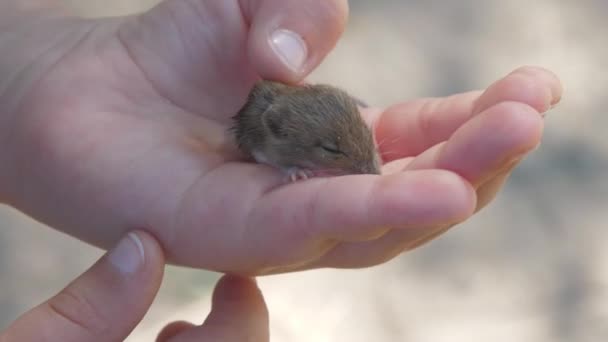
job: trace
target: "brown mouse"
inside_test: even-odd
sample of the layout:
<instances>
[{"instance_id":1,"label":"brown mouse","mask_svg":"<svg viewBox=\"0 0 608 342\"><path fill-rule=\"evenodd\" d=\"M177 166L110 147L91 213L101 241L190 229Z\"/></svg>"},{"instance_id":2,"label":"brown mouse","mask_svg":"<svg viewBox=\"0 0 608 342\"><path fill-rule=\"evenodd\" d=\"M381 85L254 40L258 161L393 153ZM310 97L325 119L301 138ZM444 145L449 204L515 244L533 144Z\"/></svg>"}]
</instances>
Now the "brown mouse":
<instances>
[{"instance_id":1,"label":"brown mouse","mask_svg":"<svg viewBox=\"0 0 608 342\"><path fill-rule=\"evenodd\" d=\"M338 88L326 85L314 85L292 86L266 80L255 83L246 103L234 118L235 124L233 128L239 148L258 162L276 167L284 171L290 180L305 179L312 176L325 176L355 174L380 174L381 160L377 151L372 132L362 118L357 106L360 102Z\"/></svg>"}]
</instances>

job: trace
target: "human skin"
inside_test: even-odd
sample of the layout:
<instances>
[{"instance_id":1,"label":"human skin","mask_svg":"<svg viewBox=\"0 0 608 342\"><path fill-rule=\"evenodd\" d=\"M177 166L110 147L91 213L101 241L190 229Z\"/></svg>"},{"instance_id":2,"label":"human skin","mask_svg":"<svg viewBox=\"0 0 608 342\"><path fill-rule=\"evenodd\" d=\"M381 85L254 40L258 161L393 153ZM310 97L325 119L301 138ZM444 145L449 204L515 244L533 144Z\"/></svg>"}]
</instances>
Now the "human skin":
<instances>
[{"instance_id":1,"label":"human skin","mask_svg":"<svg viewBox=\"0 0 608 342\"><path fill-rule=\"evenodd\" d=\"M73 342L88 341L124 341L139 323L149 308L161 284L164 267L164 258L162 248L152 236L141 231L133 231L121 239L119 243L85 272L54 296L22 315L6 329L0 332L0 342L30 342L53 341ZM234 342L238 341L269 342L268 311L261 293L253 279L233 276L224 276L219 281L213 293L211 311L203 323L199 326L183 321L173 322L162 329L157 338L156 342Z\"/></svg>"},{"instance_id":2,"label":"human skin","mask_svg":"<svg viewBox=\"0 0 608 342\"><path fill-rule=\"evenodd\" d=\"M107 249L128 231L139 228L157 237L170 263L244 275L256 275L326 267L349 268L365 267L382 263L429 240L470 217L494 198L515 166L540 143L543 126L542 114L560 101L562 90L559 80L549 71L535 67L521 67L485 89L444 98L430 98L399 103L386 108L368 108L361 113L373 128L385 162L382 175L358 175L314 179L282 186L282 175L271 167L241 162L227 130L257 77L293 83L304 80L336 43L345 27L348 8L345 0L168 0L146 13L120 18L86 19L74 17L53 0L0 0L0 168L0 200L73 237ZM277 56L267 41L276 28L289 30L302 36L308 50L300 67Z\"/></svg>"}]
</instances>

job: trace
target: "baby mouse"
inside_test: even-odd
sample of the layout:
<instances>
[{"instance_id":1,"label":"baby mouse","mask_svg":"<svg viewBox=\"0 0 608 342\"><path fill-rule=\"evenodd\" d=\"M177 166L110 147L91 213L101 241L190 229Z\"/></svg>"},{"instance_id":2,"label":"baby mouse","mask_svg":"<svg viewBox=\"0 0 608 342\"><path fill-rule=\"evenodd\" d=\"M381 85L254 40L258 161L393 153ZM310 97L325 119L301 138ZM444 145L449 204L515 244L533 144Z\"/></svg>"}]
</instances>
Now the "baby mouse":
<instances>
[{"instance_id":1,"label":"baby mouse","mask_svg":"<svg viewBox=\"0 0 608 342\"><path fill-rule=\"evenodd\" d=\"M239 148L258 162L278 168L284 172L289 180L294 181L315 176L327 176L353 174L380 174L381 161L374 142L373 134L362 118L357 106L360 102L338 88L326 85L314 85L292 86L264 80L256 83L251 92L246 103L234 118L235 124L233 128Z\"/></svg>"}]
</instances>

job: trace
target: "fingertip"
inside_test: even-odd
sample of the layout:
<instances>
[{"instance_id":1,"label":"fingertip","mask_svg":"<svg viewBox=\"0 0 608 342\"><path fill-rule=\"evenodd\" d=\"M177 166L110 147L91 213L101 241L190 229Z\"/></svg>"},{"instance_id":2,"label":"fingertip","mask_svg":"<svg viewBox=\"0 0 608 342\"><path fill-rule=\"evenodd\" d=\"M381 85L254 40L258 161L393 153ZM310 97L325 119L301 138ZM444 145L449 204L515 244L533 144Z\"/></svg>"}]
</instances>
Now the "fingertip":
<instances>
[{"instance_id":1,"label":"fingertip","mask_svg":"<svg viewBox=\"0 0 608 342\"><path fill-rule=\"evenodd\" d=\"M24 315L12 327L18 336L29 336L18 340L31 341L46 340L52 335L53 340L70 341L110 340L117 341L126 338L148 310L159 288L162 279L163 261L162 252L156 240L146 233L139 231L124 235L109 252L83 274L77 278L56 295Z\"/></svg>"},{"instance_id":2,"label":"fingertip","mask_svg":"<svg viewBox=\"0 0 608 342\"><path fill-rule=\"evenodd\" d=\"M169 324L163 328L156 338L155 342L165 342L187 330L195 327L195 325L191 323L184 321L177 321Z\"/></svg>"},{"instance_id":3,"label":"fingertip","mask_svg":"<svg viewBox=\"0 0 608 342\"><path fill-rule=\"evenodd\" d=\"M545 84L549 85L551 89L551 96L550 105L554 106L555 105L560 102L563 94L563 85L559 77L552 71L542 67L538 66L523 66L515 70L512 74L518 74L516 73L524 74L528 75L534 78L538 78L543 80Z\"/></svg>"},{"instance_id":4,"label":"fingertip","mask_svg":"<svg viewBox=\"0 0 608 342\"><path fill-rule=\"evenodd\" d=\"M416 167L427 167L431 166L456 172L476 187L514 162L520 160L523 156L536 148L541 140L544 124L543 120L536 109L524 103L507 101L499 103L481 113L455 133L440 151L416 162Z\"/></svg>"},{"instance_id":5,"label":"fingertip","mask_svg":"<svg viewBox=\"0 0 608 342\"><path fill-rule=\"evenodd\" d=\"M453 215L451 219L447 220L445 224L451 225L459 223L470 217L474 213L477 202L477 195L475 187L467 180L463 177L454 172L439 170L444 172L439 178L439 183L444 182L443 186L445 187L447 193L452 194L453 198L449 203L453 203Z\"/></svg>"},{"instance_id":6,"label":"fingertip","mask_svg":"<svg viewBox=\"0 0 608 342\"><path fill-rule=\"evenodd\" d=\"M251 31L248 42L250 59L262 78L280 81L288 83L296 83L300 81L317 66L336 44L344 29L348 14L348 3L344 0L271 0L253 1L241 0L242 7L250 8L252 2L255 7L247 11L252 17Z\"/></svg>"},{"instance_id":7,"label":"fingertip","mask_svg":"<svg viewBox=\"0 0 608 342\"><path fill-rule=\"evenodd\" d=\"M254 278L252 278L228 274L223 276L218 282L213 293L213 305L218 305L225 302L236 302L249 301L252 299L256 300L261 294L256 282Z\"/></svg>"},{"instance_id":8,"label":"fingertip","mask_svg":"<svg viewBox=\"0 0 608 342\"><path fill-rule=\"evenodd\" d=\"M158 241L150 234L142 230L137 230L128 233L107 253L106 257L110 265L125 277L130 278L139 278L144 277L149 279L154 283L159 282L163 275L165 259L163 251Z\"/></svg>"},{"instance_id":9,"label":"fingertip","mask_svg":"<svg viewBox=\"0 0 608 342\"><path fill-rule=\"evenodd\" d=\"M203 327L209 331L228 326L236 327L233 330L221 333L219 331L216 336L224 335L233 337L225 340L243 340L243 336L247 336L247 340L256 341L267 341L269 338L269 314L262 294L253 278L244 277L233 275L224 275L218 282L214 290L212 298L212 309L210 314L204 322ZM239 339L233 338L240 335Z\"/></svg>"},{"instance_id":10,"label":"fingertip","mask_svg":"<svg viewBox=\"0 0 608 342\"><path fill-rule=\"evenodd\" d=\"M162 277L165 261L165 257L163 249L158 240L151 234L143 230L136 230L129 233L128 236L136 241L137 248L144 256L144 271L156 271Z\"/></svg>"},{"instance_id":11,"label":"fingertip","mask_svg":"<svg viewBox=\"0 0 608 342\"><path fill-rule=\"evenodd\" d=\"M533 107L524 103L508 101L499 103L488 109L488 130L493 131L491 127L496 127L495 131L503 134L508 146L510 144L514 148L510 151L513 160L519 158L524 154L536 148L541 140L544 128L544 121L538 111Z\"/></svg>"},{"instance_id":12,"label":"fingertip","mask_svg":"<svg viewBox=\"0 0 608 342\"><path fill-rule=\"evenodd\" d=\"M263 298L254 279L232 275L224 275L217 283L212 295L212 310L201 326L195 326L187 322L180 321L171 323L163 329L157 337L156 342L166 342L170 340L189 341L269 341L268 314Z\"/></svg>"},{"instance_id":13,"label":"fingertip","mask_svg":"<svg viewBox=\"0 0 608 342\"><path fill-rule=\"evenodd\" d=\"M533 108L540 113L546 112L558 103L561 99L563 90L561 82L557 76L552 72L544 68L533 66L525 66L517 69L498 81L489 86L487 90L482 94L476 102L474 109L474 113L479 113L498 103L507 101L524 103Z\"/></svg>"}]
</instances>

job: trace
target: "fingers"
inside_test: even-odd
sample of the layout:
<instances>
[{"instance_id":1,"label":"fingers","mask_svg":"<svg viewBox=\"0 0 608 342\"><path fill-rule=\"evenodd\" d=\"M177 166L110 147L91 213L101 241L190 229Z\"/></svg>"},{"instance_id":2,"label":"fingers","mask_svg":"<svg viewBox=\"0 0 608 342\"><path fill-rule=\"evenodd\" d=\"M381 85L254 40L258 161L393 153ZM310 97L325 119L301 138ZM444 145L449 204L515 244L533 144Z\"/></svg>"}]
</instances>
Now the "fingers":
<instances>
[{"instance_id":1,"label":"fingers","mask_svg":"<svg viewBox=\"0 0 608 342\"><path fill-rule=\"evenodd\" d=\"M269 321L267 308L261 293L252 279L232 276L224 276L218 283L214 291L211 312L201 327L192 327L188 323L178 322L172 324L164 329L157 339L157 342L213 342L217 341L230 342L250 341L255 342L269 342Z\"/></svg>"},{"instance_id":2,"label":"fingers","mask_svg":"<svg viewBox=\"0 0 608 342\"><path fill-rule=\"evenodd\" d=\"M309 183L295 184L291 187L276 191L264 199L265 203L257 210L267 213L262 216L253 215L251 219L265 218L267 214L272 214L273 220L287 226L291 223L297 229L301 229L316 236L342 241L372 239L376 237L375 228L382 230L391 227L416 227L456 221L471 211L475 199L470 185L454 173L437 170L424 170L384 176L345 177L321 180L314 180ZM277 203L284 203L290 198L296 202L284 207L280 212L275 213L267 210Z\"/></svg>"},{"instance_id":3,"label":"fingers","mask_svg":"<svg viewBox=\"0 0 608 342\"><path fill-rule=\"evenodd\" d=\"M415 141L407 147L412 152L425 151L415 158L395 160L404 150L388 153L392 141L386 137L386 145L379 141L387 160L394 160L385 167L390 170L441 169L454 171L477 187L477 212L491 201L509 176L510 172L526 153L533 149L540 141L543 123L539 113L547 110L561 99L561 85L553 74L537 68L521 68L489 87L477 100L471 101L477 94L470 93L441 100L427 100L418 106L417 117L409 118L416 124L404 123L402 127L414 127L401 133L408 139ZM404 251L418 246L434 238L449 229L453 225L440 225L412 230L393 230L375 241L355 243L341 243L309 267L358 267L375 265L391 259ZM450 116L441 106L455 109Z\"/></svg>"},{"instance_id":4,"label":"fingers","mask_svg":"<svg viewBox=\"0 0 608 342\"><path fill-rule=\"evenodd\" d=\"M346 0L239 0L246 20L250 22L251 26L248 43L250 59L258 72L263 78L273 79L290 83L297 82L314 69L336 44L344 29L346 23L348 11L348 4Z\"/></svg>"},{"instance_id":5,"label":"fingers","mask_svg":"<svg viewBox=\"0 0 608 342\"><path fill-rule=\"evenodd\" d=\"M260 165L232 163L217 169L191 188L181 208L175 230L186 233L166 237L167 248L172 251L172 258L177 263L240 274L252 274L267 273L269 268L301 264L320 257L340 241L359 241L377 238L392 228L406 229L410 227L427 226L457 222L471 214L475 207L475 193L470 184L454 173L443 170L420 170L383 176L359 175L311 179L291 184L280 184L281 176L276 170ZM202 240L207 248L199 248Z\"/></svg>"},{"instance_id":6,"label":"fingers","mask_svg":"<svg viewBox=\"0 0 608 342\"><path fill-rule=\"evenodd\" d=\"M561 99L561 85L553 74L537 68L521 68L491 86L475 100L477 93L469 93L440 100L423 100L411 107L418 116L405 117L398 130L399 121L390 122L386 127L377 126L377 132L385 133L379 143L386 160L394 160L385 167L388 171L426 169L443 169L455 172L477 187L477 211L491 201L509 176L510 172L526 153L535 148L540 141L543 123L539 113L547 110ZM364 267L382 263L409 249L414 248L434 238L449 229L453 224L430 225L410 229L396 229L373 241L342 243L335 246L321 258L305 267ZM407 146L395 153L391 148L403 141L391 141L384 129L393 130L393 134L402 134ZM424 150L422 154L414 158L394 159L403 155L413 154ZM452 114L445 108L452 108Z\"/></svg>"},{"instance_id":7,"label":"fingers","mask_svg":"<svg viewBox=\"0 0 608 342\"><path fill-rule=\"evenodd\" d=\"M379 150L385 162L417 155L432 146L446 139L459 127L471 117L474 103L481 93L476 91L443 98L431 98L421 99L396 105L379 114L375 121L375 132Z\"/></svg>"},{"instance_id":8,"label":"fingers","mask_svg":"<svg viewBox=\"0 0 608 342\"><path fill-rule=\"evenodd\" d=\"M475 117L458 129L446 142L428 150L408 164L406 170L433 168L452 170L476 186L494 176L515 161L521 159L523 155L536 147L540 142L543 126L543 119L533 107L517 102L501 102Z\"/></svg>"},{"instance_id":9,"label":"fingers","mask_svg":"<svg viewBox=\"0 0 608 342\"><path fill-rule=\"evenodd\" d=\"M202 328L207 331L210 335L224 337L217 340L226 341L244 341L261 342L269 340L269 320L268 311L263 297L261 292L258 288L254 279L234 276L224 276L217 285L214 291L212 301L212 308L211 312L205 321Z\"/></svg>"},{"instance_id":10,"label":"fingers","mask_svg":"<svg viewBox=\"0 0 608 342\"><path fill-rule=\"evenodd\" d=\"M563 88L560 82L556 75L542 68L529 66L519 68L514 71L504 78L489 86L482 96L476 101L473 109L473 113L479 113L492 106L500 102L510 101L523 103L528 105L540 113L544 113L561 100Z\"/></svg>"},{"instance_id":11,"label":"fingers","mask_svg":"<svg viewBox=\"0 0 608 342\"><path fill-rule=\"evenodd\" d=\"M530 67L526 67L518 69L492 85L483 93L475 92L467 93L442 99L426 99L393 106L376 118L375 130L380 149L385 161L389 161L410 156L414 156L439 143L446 140L462 125L473 117L502 102L519 102L527 105L541 113L546 111L561 99L562 89L560 82L555 75L545 69Z\"/></svg>"},{"instance_id":12,"label":"fingers","mask_svg":"<svg viewBox=\"0 0 608 342\"><path fill-rule=\"evenodd\" d=\"M296 84L315 68L336 44L344 29L348 12L348 0L166 0L147 12L124 19L117 34L118 41L125 51L126 59L141 69L141 75L129 75L130 79L150 82L158 93L174 104L192 113L203 113L208 117L224 120L233 115L242 105L253 84L258 77Z\"/></svg>"},{"instance_id":13,"label":"fingers","mask_svg":"<svg viewBox=\"0 0 608 342\"><path fill-rule=\"evenodd\" d=\"M335 244L347 241L363 241L376 239L391 229L407 231L422 226L433 226L458 222L472 213L475 207L475 194L470 185L460 177L452 173L438 170L424 170L384 176L350 176L327 179L314 179L306 182L298 183L278 189L264 197L249 218L251 225L256 228L247 239L255 245L266 242L282 246L282 248L266 248L264 259L282 260L284 265L294 266L288 262L306 261L303 256L318 258L323 255L311 255L310 250L315 250L322 254L332 250ZM314 243L326 243L315 247Z\"/></svg>"},{"instance_id":14,"label":"fingers","mask_svg":"<svg viewBox=\"0 0 608 342\"><path fill-rule=\"evenodd\" d=\"M403 229L396 229L377 239L372 241L340 243L318 260L305 266L311 269L323 267L340 268L360 268L378 265L388 261L410 249L420 241L425 239L430 236L434 236L441 227L448 227L454 224L444 224L430 227L410 227Z\"/></svg>"},{"instance_id":15,"label":"fingers","mask_svg":"<svg viewBox=\"0 0 608 342\"><path fill-rule=\"evenodd\" d=\"M161 342L168 341L180 334L197 326L191 323L183 321L176 321L178 322L173 322L164 327L158 335L156 342Z\"/></svg>"},{"instance_id":16,"label":"fingers","mask_svg":"<svg viewBox=\"0 0 608 342\"><path fill-rule=\"evenodd\" d=\"M91 268L51 299L25 314L14 323L7 331L6 341L113 341L124 340L139 322L149 307L161 283L164 261L161 248L153 238L142 232L128 234L109 252Z\"/></svg>"}]
</instances>

